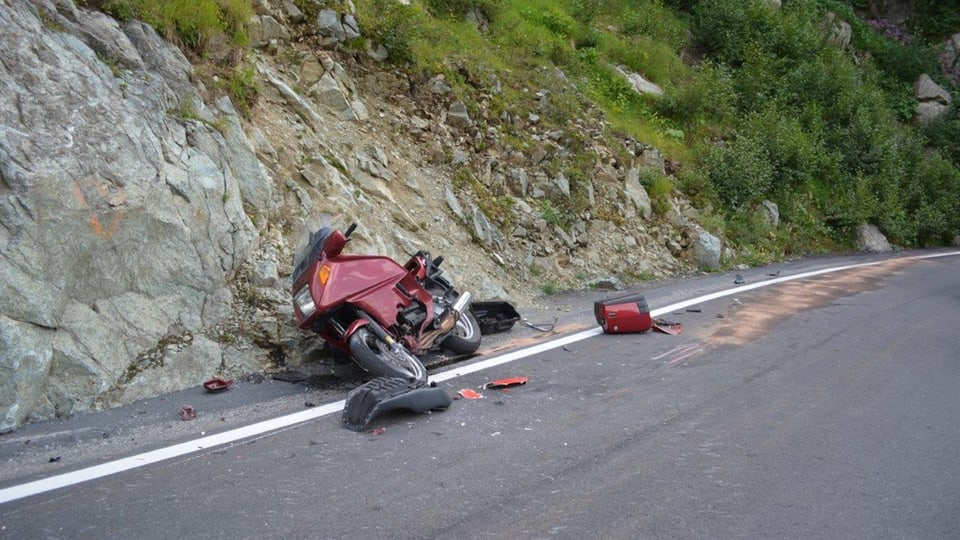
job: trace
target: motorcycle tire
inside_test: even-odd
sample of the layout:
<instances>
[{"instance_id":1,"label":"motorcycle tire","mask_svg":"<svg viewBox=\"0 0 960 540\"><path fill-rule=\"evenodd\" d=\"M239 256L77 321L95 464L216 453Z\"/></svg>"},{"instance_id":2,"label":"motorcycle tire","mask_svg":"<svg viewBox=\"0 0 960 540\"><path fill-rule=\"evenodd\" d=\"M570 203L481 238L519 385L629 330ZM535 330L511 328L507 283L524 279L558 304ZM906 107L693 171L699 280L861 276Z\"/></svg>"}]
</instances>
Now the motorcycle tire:
<instances>
[{"instance_id":1,"label":"motorcycle tire","mask_svg":"<svg viewBox=\"0 0 960 540\"><path fill-rule=\"evenodd\" d=\"M392 349L377 336L365 328L360 328L349 338L349 347L354 360L365 370L378 376L399 378L411 381L426 381L426 370L420 361L406 349L399 345Z\"/></svg>"},{"instance_id":2,"label":"motorcycle tire","mask_svg":"<svg viewBox=\"0 0 960 540\"><path fill-rule=\"evenodd\" d=\"M476 351L479 347L481 340L481 332L479 324L474 315L469 311L465 310L459 318L454 328L451 332L440 344L441 347L457 354L470 354Z\"/></svg>"}]
</instances>

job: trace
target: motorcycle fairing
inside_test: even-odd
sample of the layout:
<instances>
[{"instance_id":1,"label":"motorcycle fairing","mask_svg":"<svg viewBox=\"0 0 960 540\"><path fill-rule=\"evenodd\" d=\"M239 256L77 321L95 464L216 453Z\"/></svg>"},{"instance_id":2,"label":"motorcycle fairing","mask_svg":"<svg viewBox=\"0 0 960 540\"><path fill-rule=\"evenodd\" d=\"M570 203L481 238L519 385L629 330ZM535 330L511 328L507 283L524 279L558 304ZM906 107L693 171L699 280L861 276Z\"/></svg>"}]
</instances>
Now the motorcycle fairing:
<instances>
[{"instance_id":1,"label":"motorcycle fairing","mask_svg":"<svg viewBox=\"0 0 960 540\"><path fill-rule=\"evenodd\" d=\"M400 378L378 377L354 389L348 394L341 419L345 426L355 432L365 430L373 419L386 411L402 409L423 413L449 407L453 401L444 389L433 384L426 384L420 381L408 381Z\"/></svg>"}]
</instances>

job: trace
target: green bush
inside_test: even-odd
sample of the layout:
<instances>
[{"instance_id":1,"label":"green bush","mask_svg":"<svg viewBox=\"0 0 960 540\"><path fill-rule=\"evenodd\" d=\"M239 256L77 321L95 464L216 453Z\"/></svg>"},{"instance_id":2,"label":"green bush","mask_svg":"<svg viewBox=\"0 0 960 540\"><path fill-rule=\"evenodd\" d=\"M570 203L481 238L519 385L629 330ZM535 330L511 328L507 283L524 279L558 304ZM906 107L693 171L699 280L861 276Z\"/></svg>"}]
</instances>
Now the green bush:
<instances>
[{"instance_id":1,"label":"green bush","mask_svg":"<svg viewBox=\"0 0 960 540\"><path fill-rule=\"evenodd\" d=\"M438 16L455 17L461 17L474 10L478 11L485 17L490 20L495 18L500 8L500 0L424 0L430 12Z\"/></svg>"},{"instance_id":2,"label":"green bush","mask_svg":"<svg viewBox=\"0 0 960 540\"><path fill-rule=\"evenodd\" d=\"M574 19L580 21L587 27L591 26L603 10L607 0L570 0L571 8L571 14Z\"/></svg>"},{"instance_id":3,"label":"green bush","mask_svg":"<svg viewBox=\"0 0 960 540\"><path fill-rule=\"evenodd\" d=\"M938 152L926 152L918 164L913 177L905 181L903 188L905 195L904 205L916 224L917 243L921 245L939 245L951 243L954 237L960 233L960 170Z\"/></svg>"},{"instance_id":4,"label":"green bush","mask_svg":"<svg viewBox=\"0 0 960 540\"><path fill-rule=\"evenodd\" d=\"M664 175L658 174L653 180L647 189L650 198L652 211L655 215L660 216L666 215L671 207L671 197L673 190L673 185L669 178Z\"/></svg>"},{"instance_id":5,"label":"green bush","mask_svg":"<svg viewBox=\"0 0 960 540\"><path fill-rule=\"evenodd\" d=\"M704 158L703 165L719 198L725 206L731 209L737 209L746 204L758 202L769 190L773 184L774 172L771 162L762 141L746 136L741 136L727 146L712 146Z\"/></svg>"},{"instance_id":6,"label":"green bush","mask_svg":"<svg viewBox=\"0 0 960 540\"><path fill-rule=\"evenodd\" d=\"M951 161L956 166L960 166L960 119L955 105L953 108L938 119L922 127L922 133L926 140L927 145L940 149L944 156Z\"/></svg>"},{"instance_id":7,"label":"green bush","mask_svg":"<svg viewBox=\"0 0 960 540\"><path fill-rule=\"evenodd\" d=\"M723 62L739 67L745 61L744 52L759 47L765 54L793 61L799 61L816 54L823 46L818 30L816 17L819 12L811 0L799 0L786 4L780 9L771 8L767 0L743 0L736 2L725 0L700 0L694 9L691 26L697 42L707 53Z\"/></svg>"},{"instance_id":8,"label":"green bush","mask_svg":"<svg viewBox=\"0 0 960 540\"><path fill-rule=\"evenodd\" d=\"M541 216L548 224L558 226L564 229L568 228L574 217L562 208L554 205L552 201L548 199L543 199L540 203L539 208Z\"/></svg>"},{"instance_id":9,"label":"green bush","mask_svg":"<svg viewBox=\"0 0 960 540\"><path fill-rule=\"evenodd\" d=\"M363 2L358 4L357 20L364 35L371 36L388 50L390 62L399 64L416 62L414 51L417 40L421 38L428 16L418 4L404 5L398 2Z\"/></svg>"},{"instance_id":10,"label":"green bush","mask_svg":"<svg viewBox=\"0 0 960 540\"><path fill-rule=\"evenodd\" d=\"M638 37L643 36L665 45L675 51L679 51L686 43L686 29L682 22L668 9L657 0L647 0L626 8L620 16L620 30L624 35Z\"/></svg>"},{"instance_id":11,"label":"green bush","mask_svg":"<svg viewBox=\"0 0 960 540\"><path fill-rule=\"evenodd\" d=\"M539 11L538 17L541 23L548 29L555 34L562 37L567 38L574 36L576 29L578 25L575 19L565 11L558 7L551 6Z\"/></svg>"},{"instance_id":12,"label":"green bush","mask_svg":"<svg viewBox=\"0 0 960 540\"><path fill-rule=\"evenodd\" d=\"M916 14L908 23L911 31L929 45L939 45L960 29L960 8L955 1L931 0L919 0L917 5Z\"/></svg>"},{"instance_id":13,"label":"green bush","mask_svg":"<svg viewBox=\"0 0 960 540\"><path fill-rule=\"evenodd\" d=\"M665 95L653 105L656 111L660 114L677 122L690 132L704 125L729 126L735 121L737 96L730 71L723 67L708 62L700 65L678 82L667 85Z\"/></svg>"},{"instance_id":14,"label":"green bush","mask_svg":"<svg viewBox=\"0 0 960 540\"><path fill-rule=\"evenodd\" d=\"M227 80L227 88L234 102L245 117L249 117L250 111L253 106L257 101L261 93L261 89L258 83L255 70L250 66L237 66L231 75Z\"/></svg>"}]
</instances>

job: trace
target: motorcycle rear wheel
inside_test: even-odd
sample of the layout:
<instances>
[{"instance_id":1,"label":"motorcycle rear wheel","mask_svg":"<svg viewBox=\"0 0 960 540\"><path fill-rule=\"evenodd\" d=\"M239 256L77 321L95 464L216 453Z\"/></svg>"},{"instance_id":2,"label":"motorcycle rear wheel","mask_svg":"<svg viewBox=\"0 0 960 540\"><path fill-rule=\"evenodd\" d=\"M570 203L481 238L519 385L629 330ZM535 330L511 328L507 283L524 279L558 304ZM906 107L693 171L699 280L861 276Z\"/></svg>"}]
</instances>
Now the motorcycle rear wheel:
<instances>
[{"instance_id":1,"label":"motorcycle rear wheel","mask_svg":"<svg viewBox=\"0 0 960 540\"><path fill-rule=\"evenodd\" d=\"M349 339L350 351L355 361L365 370L378 376L387 377L394 377L412 381L426 381L426 370L421 362L412 354L399 344L392 348L366 328L358 328Z\"/></svg>"},{"instance_id":2,"label":"motorcycle rear wheel","mask_svg":"<svg viewBox=\"0 0 960 540\"><path fill-rule=\"evenodd\" d=\"M465 310L460 316L454 328L448 336L440 343L441 347L457 354L470 354L476 351L479 347L481 340L481 331L478 323L472 312Z\"/></svg>"}]
</instances>

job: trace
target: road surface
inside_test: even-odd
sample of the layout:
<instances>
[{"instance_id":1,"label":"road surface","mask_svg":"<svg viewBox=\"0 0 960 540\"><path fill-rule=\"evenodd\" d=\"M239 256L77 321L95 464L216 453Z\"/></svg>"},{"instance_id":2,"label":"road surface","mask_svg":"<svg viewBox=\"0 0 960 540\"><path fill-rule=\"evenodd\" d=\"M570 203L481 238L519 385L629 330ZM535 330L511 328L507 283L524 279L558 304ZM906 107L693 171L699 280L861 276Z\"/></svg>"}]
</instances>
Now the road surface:
<instances>
[{"instance_id":1,"label":"road surface","mask_svg":"<svg viewBox=\"0 0 960 540\"><path fill-rule=\"evenodd\" d=\"M273 432L0 504L0 538L734 538L960 538L960 267L960 256L932 259L899 259L721 296L661 315L684 325L683 334L598 335L481 371L453 377L472 363L553 338L522 327L491 340L484 357L446 368L449 378L440 383L452 394L467 388L483 393L483 399L455 401L449 410L428 415L393 414L373 423L383 431L358 434L342 428L335 413ZM109 430L92 418L80 434L64 430L42 436L28 429L2 438L0 489L156 448L200 435L183 431L193 424L168 418L180 395L169 400L154 432ZM282 414L310 399L318 405L343 398L343 389L301 388L284 400L264 401L242 409L250 421ZM733 288L731 276L715 276L701 283L677 283L644 292L654 308L689 297L690 290ZM574 307L563 315L559 330L569 333L596 326L590 311L592 295L566 297ZM217 409L213 399L200 403L210 432L239 422L233 406ZM481 388L491 379L523 375L529 383L503 391ZM777 280L804 269L798 265L775 278L761 270L744 272L748 285ZM235 387L233 400L258 390L253 384ZM144 439L135 450L119 444L130 437Z\"/></svg>"}]
</instances>

